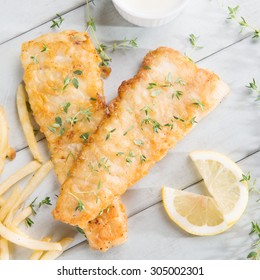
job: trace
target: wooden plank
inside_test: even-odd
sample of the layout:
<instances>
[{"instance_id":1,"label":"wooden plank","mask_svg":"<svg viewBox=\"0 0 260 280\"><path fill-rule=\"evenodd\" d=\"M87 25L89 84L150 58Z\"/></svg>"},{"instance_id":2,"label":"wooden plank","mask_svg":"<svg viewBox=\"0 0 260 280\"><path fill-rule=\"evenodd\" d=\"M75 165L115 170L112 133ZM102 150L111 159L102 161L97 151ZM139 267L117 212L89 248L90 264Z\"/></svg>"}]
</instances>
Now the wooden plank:
<instances>
[{"instance_id":1,"label":"wooden plank","mask_svg":"<svg viewBox=\"0 0 260 280\"><path fill-rule=\"evenodd\" d=\"M58 0L45 0L37 1L37 3L33 0L27 0L19 1L15 1L3 0L4 3L1 4L2 8L0 14L0 44L31 29L53 19L57 13L62 14L67 12L85 3L85 0L72 0L68 1Z\"/></svg>"},{"instance_id":2,"label":"wooden plank","mask_svg":"<svg viewBox=\"0 0 260 280\"><path fill-rule=\"evenodd\" d=\"M238 160L260 149L259 142L260 130L256 121L259 117L259 106L254 102L254 98L244 86L254 77L260 81L260 77L256 63L259 59L259 44L253 43L251 39L247 39L210 57L199 63L203 67L215 70L225 81L229 83L233 91L216 110L200 123L192 133L186 138L159 163L154 167L148 175L126 193L123 198L130 216L160 201L160 191L162 184L182 188L186 187L200 179L188 157L188 153L195 149L213 149L229 155L232 159ZM100 38L111 38L111 40L122 38L126 32L130 39L138 35L140 48L129 52L122 50L112 54L113 61L112 65L113 69L112 75L105 83L106 94L109 101L115 96L117 87L122 80L130 77L135 73L142 58L148 49L164 44L177 48L183 52L187 48L187 35L193 32L205 39L203 43L207 43L207 47L192 54L192 58L201 59L237 41L246 35L237 33L239 28L233 25L227 28L224 13L212 5L212 1L205 1L199 0L197 5L192 2L190 8L185 10L182 16L172 23L164 27L156 29L145 29L132 26L116 15L112 4L105 5L105 1L98 2L93 10L93 15L97 19ZM22 72L19 60L20 45L24 41L50 31L48 23L0 46L0 51L3 55L2 62L0 66L0 84L2 91L0 95L0 103L6 105L10 129L10 136L11 144L18 150L27 146L19 123L15 105L15 94L16 88L22 77ZM35 224L32 229L22 229L38 238L55 231L56 238L64 234L75 235L76 231L70 227L53 221L50 208L43 208L35 218ZM51 196L54 204L59 188L53 172L35 193L40 199L47 195ZM85 8L83 7L66 15L63 29L72 28L84 30L84 16ZM7 164L2 179L31 158L30 152L26 149L19 152L16 160ZM250 1L244 8L252 11L251 21L259 21L255 16L260 10L258 1ZM126 258L131 258L132 251L127 252L126 245L117 248L125 253ZM21 258L26 258L30 252L18 250L16 257ZM82 241L83 237L77 234L74 244ZM204 13L209 21L205 29ZM47 155L46 143L40 143ZM196 18L196 25L192 22L189 18ZM113 257L114 248L107 256ZM169 34L166 39L159 34ZM103 255L98 252L96 256L100 257ZM28 203L32 201L34 197L30 197ZM130 220L130 235L132 225ZM92 254L85 257L92 258ZM251 8L255 3L255 9ZM83 256L87 253L82 251ZM138 236L142 234L137 231Z\"/></svg>"},{"instance_id":3,"label":"wooden plank","mask_svg":"<svg viewBox=\"0 0 260 280\"><path fill-rule=\"evenodd\" d=\"M161 45L166 45L178 49L183 52L187 52L193 59L199 60L249 35L245 33L239 33L239 27L234 24L228 24L225 19L227 13L210 1L199 0L195 2L191 0L189 5L175 21L163 27L146 29L134 26L128 23L118 15L111 3L104 0L97 1L95 6L91 6L91 10L93 17L97 20L98 37L109 43L113 40L123 39L124 37L133 38L138 37L139 47L140 48L128 51L122 49L110 54L113 60L112 65L113 70L111 76L105 82L105 94L108 101L114 98L117 94L117 88L123 80L132 77L136 72L143 57L149 49L155 48ZM20 65L19 57L21 44L25 41L32 39L44 33L51 32L49 22L4 44L0 45L0 52L2 56L0 68L0 85L1 89L0 104L6 105L7 111L7 116L10 126L10 133L11 143L17 151L27 146L19 121L15 105L15 97L16 89L22 78L23 72ZM85 14L85 5L65 15L65 19L63 24L61 30L70 29L84 30L86 21ZM242 0L238 0L243 11L252 10L250 20L256 24L260 24L260 18L256 16L260 11L260 2L256 0L252 0L245 5ZM189 49L188 36L191 32L200 36L201 42L204 48L197 51ZM8 5L13 5L14 1L8 1ZM203 64L210 69L210 65ZM254 48L257 49L257 43Z\"/></svg>"},{"instance_id":4,"label":"wooden plank","mask_svg":"<svg viewBox=\"0 0 260 280\"><path fill-rule=\"evenodd\" d=\"M201 237L191 235L178 228L168 217L163 208L162 203L159 203L135 215L129 219L129 239L124 245L113 248L105 254L87 249L84 243L78 245L70 249L59 258L63 260L70 259L91 259L102 260L125 259L199 259L245 259L250 251L253 239L248 236L251 229L251 221L259 221L260 202L257 202L260 196L255 193L251 193L247 209L238 222L226 232L215 236ZM243 170L251 170L253 178L260 180L260 171L257 164L260 160L260 151L239 163ZM203 193L203 183L192 186L187 190L198 193Z\"/></svg>"}]
</instances>

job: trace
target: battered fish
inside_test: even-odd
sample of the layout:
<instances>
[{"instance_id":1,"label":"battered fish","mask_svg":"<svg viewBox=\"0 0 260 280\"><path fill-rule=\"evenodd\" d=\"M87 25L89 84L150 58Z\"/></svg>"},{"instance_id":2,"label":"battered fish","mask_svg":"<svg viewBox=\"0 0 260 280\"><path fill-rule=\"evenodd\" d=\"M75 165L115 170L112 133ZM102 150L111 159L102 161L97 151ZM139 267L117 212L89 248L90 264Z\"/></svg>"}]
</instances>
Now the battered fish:
<instances>
[{"instance_id":1,"label":"battered fish","mask_svg":"<svg viewBox=\"0 0 260 280\"><path fill-rule=\"evenodd\" d=\"M101 120L105 115L106 106L103 94L103 83L100 77L100 72L99 65L100 59L90 39L86 33L71 31L65 31L60 33L46 34L32 41L24 43L22 47L21 59L24 70L24 79L29 98L30 104L35 118L40 127L41 131L45 134L51 154L51 156L58 179L61 184L70 176L70 169L83 147L88 141L89 136L94 133ZM85 232L91 246L96 249L105 250L114 245L120 244L126 240L127 234L127 219L124 207L117 197L109 206L114 210L110 212L104 211L104 214L99 216L97 220L91 222L91 229L87 223L81 227ZM114 233L112 237L111 231Z\"/></svg>"},{"instance_id":2,"label":"battered fish","mask_svg":"<svg viewBox=\"0 0 260 280\"><path fill-rule=\"evenodd\" d=\"M185 56L170 48L162 47L148 53L144 60L141 68L136 76L128 81L123 82L119 89L119 95L109 106L110 116L105 116L96 133L91 136L91 141L87 144L71 169L71 175L64 183L53 214L56 220L82 227L89 221L98 216L101 211L109 206L115 197L121 195L131 186L148 173L151 167L166 155L167 151L171 148L189 132L199 120L216 107L229 91L228 86L213 72L199 68ZM79 208L79 202L83 207Z\"/></svg>"}]
</instances>

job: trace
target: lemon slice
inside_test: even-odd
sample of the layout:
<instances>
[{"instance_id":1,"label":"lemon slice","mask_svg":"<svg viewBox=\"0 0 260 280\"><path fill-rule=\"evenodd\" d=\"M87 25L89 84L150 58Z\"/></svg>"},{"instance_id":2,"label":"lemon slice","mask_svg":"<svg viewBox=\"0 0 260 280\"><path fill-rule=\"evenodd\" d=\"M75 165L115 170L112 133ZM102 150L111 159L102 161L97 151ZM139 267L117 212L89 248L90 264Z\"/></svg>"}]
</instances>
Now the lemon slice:
<instances>
[{"instance_id":1,"label":"lemon slice","mask_svg":"<svg viewBox=\"0 0 260 280\"><path fill-rule=\"evenodd\" d=\"M210 151L195 151L190 155L202 177L204 180L209 195L205 196L164 187L162 194L164 207L170 218L183 229L190 233L198 235L214 235L223 232L232 226L242 215L246 207L248 200L248 187L247 182L241 182L243 172L236 164L224 155Z\"/></svg>"},{"instance_id":2,"label":"lemon slice","mask_svg":"<svg viewBox=\"0 0 260 280\"><path fill-rule=\"evenodd\" d=\"M225 231L229 227L224 218L224 216L221 210L216 203L213 198L206 196L195 194L188 192L165 187L164 187L162 191L163 203L166 211L170 218L179 226L186 231L192 234L197 235L214 235L221 232Z\"/></svg>"}]
</instances>

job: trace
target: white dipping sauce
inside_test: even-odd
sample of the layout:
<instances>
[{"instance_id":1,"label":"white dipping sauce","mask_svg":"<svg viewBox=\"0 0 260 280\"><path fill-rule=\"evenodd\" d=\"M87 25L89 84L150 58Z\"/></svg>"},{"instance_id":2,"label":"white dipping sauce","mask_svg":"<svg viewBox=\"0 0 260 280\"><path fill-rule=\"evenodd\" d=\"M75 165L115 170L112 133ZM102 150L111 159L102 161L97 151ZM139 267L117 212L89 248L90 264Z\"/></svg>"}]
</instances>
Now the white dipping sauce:
<instances>
[{"instance_id":1,"label":"white dipping sauce","mask_svg":"<svg viewBox=\"0 0 260 280\"><path fill-rule=\"evenodd\" d=\"M174 8L179 6L180 2L182 2L182 0L119 0L115 1L123 5L130 12L137 14L141 13L144 14L152 16L161 16L165 15L174 10Z\"/></svg>"}]
</instances>

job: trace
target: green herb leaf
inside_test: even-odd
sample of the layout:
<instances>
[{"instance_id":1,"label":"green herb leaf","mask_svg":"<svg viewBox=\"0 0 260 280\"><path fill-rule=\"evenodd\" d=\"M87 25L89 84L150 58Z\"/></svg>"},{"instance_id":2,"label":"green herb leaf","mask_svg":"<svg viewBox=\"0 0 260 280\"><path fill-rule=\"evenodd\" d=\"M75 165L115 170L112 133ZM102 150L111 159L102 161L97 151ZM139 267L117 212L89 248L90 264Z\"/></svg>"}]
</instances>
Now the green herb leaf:
<instances>
[{"instance_id":1,"label":"green herb leaf","mask_svg":"<svg viewBox=\"0 0 260 280\"><path fill-rule=\"evenodd\" d=\"M83 72L80 70L75 70L73 73L77 75L82 75Z\"/></svg>"},{"instance_id":2,"label":"green herb leaf","mask_svg":"<svg viewBox=\"0 0 260 280\"><path fill-rule=\"evenodd\" d=\"M106 139L106 141L110 139L111 135L111 133L112 133L117 129L115 128L111 130L110 130L106 136L105 141Z\"/></svg>"},{"instance_id":3,"label":"green herb leaf","mask_svg":"<svg viewBox=\"0 0 260 280\"><path fill-rule=\"evenodd\" d=\"M42 52L46 52L48 49L46 45L44 44L46 43L43 43L43 47L41 51Z\"/></svg>"},{"instance_id":4,"label":"green herb leaf","mask_svg":"<svg viewBox=\"0 0 260 280\"><path fill-rule=\"evenodd\" d=\"M81 212L86 209L84 204L79 198L78 202L77 207L76 205L75 211L80 211Z\"/></svg>"},{"instance_id":5,"label":"green herb leaf","mask_svg":"<svg viewBox=\"0 0 260 280\"><path fill-rule=\"evenodd\" d=\"M140 162L143 163L147 161L147 160L146 156L142 154L140 157Z\"/></svg>"},{"instance_id":6,"label":"green herb leaf","mask_svg":"<svg viewBox=\"0 0 260 280\"><path fill-rule=\"evenodd\" d=\"M197 42L199 38L199 36L195 36L194 34L190 34L189 37L189 41L192 47L192 48L196 49L200 49L204 47L201 46L199 46L198 47Z\"/></svg>"},{"instance_id":7,"label":"green herb leaf","mask_svg":"<svg viewBox=\"0 0 260 280\"><path fill-rule=\"evenodd\" d=\"M144 142L143 141L139 139L135 139L134 142L135 145L139 146L143 146L144 144Z\"/></svg>"},{"instance_id":8,"label":"green herb leaf","mask_svg":"<svg viewBox=\"0 0 260 280\"><path fill-rule=\"evenodd\" d=\"M30 58L32 59L35 64L38 63L39 63L39 62L35 56L31 56Z\"/></svg>"},{"instance_id":9,"label":"green herb leaf","mask_svg":"<svg viewBox=\"0 0 260 280\"><path fill-rule=\"evenodd\" d=\"M198 107L203 111L205 107L205 104L198 100L199 99L194 99L194 102L192 104Z\"/></svg>"},{"instance_id":10,"label":"green herb leaf","mask_svg":"<svg viewBox=\"0 0 260 280\"><path fill-rule=\"evenodd\" d=\"M52 26L51 24L50 28L58 27L59 29L61 25L64 20L64 19L61 15L57 14L56 15L57 16L56 18L52 20Z\"/></svg>"},{"instance_id":11,"label":"green herb leaf","mask_svg":"<svg viewBox=\"0 0 260 280\"><path fill-rule=\"evenodd\" d=\"M123 136L126 136L128 133L129 132L135 127L133 125L131 126L127 129L128 130L124 132Z\"/></svg>"},{"instance_id":12,"label":"green herb leaf","mask_svg":"<svg viewBox=\"0 0 260 280\"><path fill-rule=\"evenodd\" d=\"M43 205L52 205L50 198L51 197L47 197L41 201L38 206L39 208Z\"/></svg>"},{"instance_id":13,"label":"green herb leaf","mask_svg":"<svg viewBox=\"0 0 260 280\"><path fill-rule=\"evenodd\" d=\"M77 78L73 78L72 81L73 86L77 89L78 89L79 85Z\"/></svg>"},{"instance_id":14,"label":"green herb leaf","mask_svg":"<svg viewBox=\"0 0 260 280\"><path fill-rule=\"evenodd\" d=\"M25 224L27 227L31 227L34 223L33 220L31 220L28 216L25 220Z\"/></svg>"},{"instance_id":15,"label":"green herb leaf","mask_svg":"<svg viewBox=\"0 0 260 280\"><path fill-rule=\"evenodd\" d=\"M151 70L151 67L147 65L146 64L143 68L146 70Z\"/></svg>"},{"instance_id":16,"label":"green herb leaf","mask_svg":"<svg viewBox=\"0 0 260 280\"><path fill-rule=\"evenodd\" d=\"M71 104L72 103L69 102L65 103L62 107L63 111L66 113L68 113L68 110L71 105Z\"/></svg>"},{"instance_id":17,"label":"green herb leaf","mask_svg":"<svg viewBox=\"0 0 260 280\"><path fill-rule=\"evenodd\" d=\"M86 143L89 137L89 132L87 132L85 133L80 135L80 138L83 139L84 143Z\"/></svg>"},{"instance_id":18,"label":"green herb leaf","mask_svg":"<svg viewBox=\"0 0 260 280\"><path fill-rule=\"evenodd\" d=\"M86 236L84 230L81 228L77 226L76 227L77 231L85 236Z\"/></svg>"},{"instance_id":19,"label":"green herb leaf","mask_svg":"<svg viewBox=\"0 0 260 280\"><path fill-rule=\"evenodd\" d=\"M162 90L160 89L155 89L157 90L153 90L151 93L151 96L154 97L155 97L161 94L162 92Z\"/></svg>"},{"instance_id":20,"label":"green herb leaf","mask_svg":"<svg viewBox=\"0 0 260 280\"><path fill-rule=\"evenodd\" d=\"M70 83L70 79L71 78L67 77L64 79L62 91L66 91L65 90L69 84Z\"/></svg>"}]
</instances>

